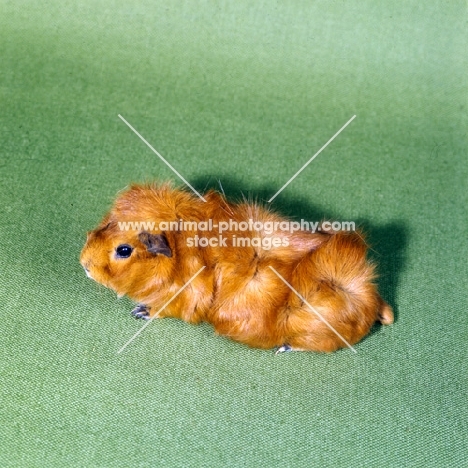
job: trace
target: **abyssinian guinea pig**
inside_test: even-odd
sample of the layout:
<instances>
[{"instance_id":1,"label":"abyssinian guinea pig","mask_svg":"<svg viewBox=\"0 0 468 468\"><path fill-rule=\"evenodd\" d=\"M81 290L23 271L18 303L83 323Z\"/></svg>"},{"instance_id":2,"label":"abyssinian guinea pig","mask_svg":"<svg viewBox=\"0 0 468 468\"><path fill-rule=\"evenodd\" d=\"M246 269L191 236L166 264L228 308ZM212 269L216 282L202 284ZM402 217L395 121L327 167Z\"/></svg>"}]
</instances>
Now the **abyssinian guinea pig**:
<instances>
[{"instance_id":1,"label":"abyssinian guinea pig","mask_svg":"<svg viewBox=\"0 0 468 468\"><path fill-rule=\"evenodd\" d=\"M175 317L191 323L210 322L217 333L253 347L269 349L328 352L356 343L366 335L377 320L386 325L393 322L393 311L380 296L374 283L376 269L366 258L367 247L359 231L318 232L290 229L286 219L255 203L230 203L219 192L211 191L204 196L205 201L184 190L172 188L170 184L132 185L117 197L113 207L97 228L89 233L80 260L88 276L116 292L119 296L126 295L138 303L132 313L136 318Z\"/></svg>"}]
</instances>

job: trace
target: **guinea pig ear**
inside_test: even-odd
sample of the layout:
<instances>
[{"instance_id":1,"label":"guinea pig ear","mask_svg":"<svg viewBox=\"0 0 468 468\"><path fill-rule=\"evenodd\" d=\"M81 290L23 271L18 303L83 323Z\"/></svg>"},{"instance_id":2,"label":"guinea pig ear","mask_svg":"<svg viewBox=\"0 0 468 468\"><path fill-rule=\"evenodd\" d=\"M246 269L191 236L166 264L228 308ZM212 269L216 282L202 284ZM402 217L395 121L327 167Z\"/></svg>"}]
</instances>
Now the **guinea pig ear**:
<instances>
[{"instance_id":1,"label":"guinea pig ear","mask_svg":"<svg viewBox=\"0 0 468 468\"><path fill-rule=\"evenodd\" d=\"M141 232L138 236L139 240L147 247L147 251L154 254L162 254L168 257L172 257L172 252L166 237L164 234L151 234L147 232Z\"/></svg>"}]
</instances>

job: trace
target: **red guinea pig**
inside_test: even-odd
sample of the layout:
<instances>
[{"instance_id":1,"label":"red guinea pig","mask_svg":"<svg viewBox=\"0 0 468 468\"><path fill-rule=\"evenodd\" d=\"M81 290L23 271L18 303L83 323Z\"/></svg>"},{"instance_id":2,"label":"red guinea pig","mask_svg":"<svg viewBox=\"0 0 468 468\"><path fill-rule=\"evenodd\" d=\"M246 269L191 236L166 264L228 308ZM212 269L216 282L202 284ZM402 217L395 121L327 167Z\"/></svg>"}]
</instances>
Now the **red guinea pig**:
<instances>
[{"instance_id":1,"label":"red guinea pig","mask_svg":"<svg viewBox=\"0 0 468 468\"><path fill-rule=\"evenodd\" d=\"M204 195L204 201L185 190L174 188L169 184L147 184L132 186L118 196L111 210L95 230L89 232L80 260L88 276L116 292L119 296L126 295L138 303L132 313L136 318L175 317L190 323L209 322L217 333L255 348L330 352L356 343L366 336L376 321L386 324L393 323L393 309L380 297L375 284L375 267L366 258L367 246L360 231L316 232L286 228L292 225L289 220L256 203L231 203L220 193L211 191Z\"/></svg>"}]
</instances>

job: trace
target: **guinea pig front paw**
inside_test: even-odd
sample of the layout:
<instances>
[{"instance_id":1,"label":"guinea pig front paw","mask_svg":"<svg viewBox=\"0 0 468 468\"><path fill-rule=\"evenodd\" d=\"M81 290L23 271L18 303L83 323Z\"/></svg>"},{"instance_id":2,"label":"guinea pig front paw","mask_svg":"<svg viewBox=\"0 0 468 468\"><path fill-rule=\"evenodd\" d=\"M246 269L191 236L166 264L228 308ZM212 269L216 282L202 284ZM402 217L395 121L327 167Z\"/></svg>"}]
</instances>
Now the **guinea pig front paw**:
<instances>
[{"instance_id":1,"label":"guinea pig front paw","mask_svg":"<svg viewBox=\"0 0 468 468\"><path fill-rule=\"evenodd\" d=\"M275 353L275 355L292 351L292 347L291 346L287 344L283 344L283 345L279 347Z\"/></svg>"},{"instance_id":2,"label":"guinea pig front paw","mask_svg":"<svg viewBox=\"0 0 468 468\"><path fill-rule=\"evenodd\" d=\"M138 304L131 312L131 313L136 319L140 319L149 320L149 307L143 304Z\"/></svg>"}]
</instances>

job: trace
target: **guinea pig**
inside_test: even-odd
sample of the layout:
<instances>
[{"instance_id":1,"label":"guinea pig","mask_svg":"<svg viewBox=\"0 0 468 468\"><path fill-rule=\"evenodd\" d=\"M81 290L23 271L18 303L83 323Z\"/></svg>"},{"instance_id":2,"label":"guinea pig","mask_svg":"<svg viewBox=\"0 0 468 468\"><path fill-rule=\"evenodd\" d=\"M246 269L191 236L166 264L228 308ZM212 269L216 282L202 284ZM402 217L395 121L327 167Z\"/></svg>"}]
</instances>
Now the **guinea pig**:
<instances>
[{"instance_id":1,"label":"guinea pig","mask_svg":"<svg viewBox=\"0 0 468 468\"><path fill-rule=\"evenodd\" d=\"M89 277L116 292L118 296L126 295L138 303L132 313L138 319L173 317L195 324L203 321L212 324L216 333L253 347L267 349L330 352L356 343L366 336L376 321L386 324L393 323L393 309L380 297L375 284L375 266L366 259L367 246L360 231L314 231L291 228L292 222L257 203L232 203L215 190L204 195L204 201L186 190L174 188L168 183L132 186L118 196L112 208L95 230L89 232L79 260Z\"/></svg>"}]
</instances>

